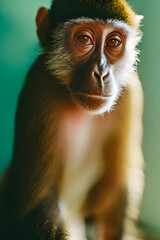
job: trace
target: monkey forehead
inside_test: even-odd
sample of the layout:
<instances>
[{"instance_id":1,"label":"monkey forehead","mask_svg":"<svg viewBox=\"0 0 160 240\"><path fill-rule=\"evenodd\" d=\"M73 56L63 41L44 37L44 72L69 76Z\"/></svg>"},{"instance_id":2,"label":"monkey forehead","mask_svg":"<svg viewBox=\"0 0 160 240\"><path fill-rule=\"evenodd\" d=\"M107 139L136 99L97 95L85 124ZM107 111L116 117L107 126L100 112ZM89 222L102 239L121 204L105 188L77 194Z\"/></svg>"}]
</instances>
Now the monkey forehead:
<instances>
[{"instance_id":1,"label":"monkey forehead","mask_svg":"<svg viewBox=\"0 0 160 240\"><path fill-rule=\"evenodd\" d=\"M65 32L69 30L67 29L70 29L76 25L85 24L97 25L101 26L105 26L105 24L108 28L108 26L114 29L118 29L123 30L126 35L130 35L131 36L136 37L135 40L137 39L137 42L140 41L141 37L141 32L140 30L136 30L128 24L123 21L116 19L109 19L103 20L98 18L94 19L85 17L80 17L82 18L72 19L61 24L59 26L54 29L58 31L63 31ZM138 40L137 38L138 36Z\"/></svg>"}]
</instances>

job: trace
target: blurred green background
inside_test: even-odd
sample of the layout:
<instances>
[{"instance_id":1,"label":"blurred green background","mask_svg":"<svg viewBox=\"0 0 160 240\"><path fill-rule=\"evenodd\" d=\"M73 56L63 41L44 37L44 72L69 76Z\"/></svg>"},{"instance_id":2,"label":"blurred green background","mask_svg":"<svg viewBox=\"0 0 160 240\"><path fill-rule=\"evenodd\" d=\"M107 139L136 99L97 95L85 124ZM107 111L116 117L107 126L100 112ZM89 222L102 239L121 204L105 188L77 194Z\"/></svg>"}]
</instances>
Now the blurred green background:
<instances>
[{"instance_id":1,"label":"blurred green background","mask_svg":"<svg viewBox=\"0 0 160 240\"><path fill-rule=\"evenodd\" d=\"M22 86L26 73L39 51L39 46L36 34L35 20L36 12L40 6L50 7L50 0L0 0L0 176L7 166L10 160L12 148L14 124L14 119L18 94ZM140 46L141 53L139 67L139 74L143 85L145 102L144 109L144 134L143 147L146 166L145 169L146 179L146 183L143 202L142 201L141 215L140 219L143 226L148 231L155 235L159 235L158 239L160 239L160 0L129 0L130 3L135 11L145 17L142 24L142 30L144 34L143 40Z\"/></svg>"}]
</instances>

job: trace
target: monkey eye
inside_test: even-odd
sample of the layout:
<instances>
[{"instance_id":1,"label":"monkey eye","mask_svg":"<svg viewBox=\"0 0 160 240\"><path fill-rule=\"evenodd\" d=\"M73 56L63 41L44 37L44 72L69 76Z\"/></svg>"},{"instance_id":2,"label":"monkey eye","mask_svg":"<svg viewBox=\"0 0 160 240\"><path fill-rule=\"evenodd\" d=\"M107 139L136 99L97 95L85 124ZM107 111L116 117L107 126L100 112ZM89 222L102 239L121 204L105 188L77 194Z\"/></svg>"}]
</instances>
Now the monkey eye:
<instances>
[{"instance_id":1,"label":"monkey eye","mask_svg":"<svg viewBox=\"0 0 160 240\"><path fill-rule=\"evenodd\" d=\"M81 35L77 37L77 39L81 44L88 45L93 45L93 42L91 38L87 35Z\"/></svg>"},{"instance_id":2,"label":"monkey eye","mask_svg":"<svg viewBox=\"0 0 160 240\"><path fill-rule=\"evenodd\" d=\"M107 39L106 44L106 46L112 48L116 48L120 47L122 43L122 38L121 40L120 36L116 35L112 36L111 37Z\"/></svg>"}]
</instances>

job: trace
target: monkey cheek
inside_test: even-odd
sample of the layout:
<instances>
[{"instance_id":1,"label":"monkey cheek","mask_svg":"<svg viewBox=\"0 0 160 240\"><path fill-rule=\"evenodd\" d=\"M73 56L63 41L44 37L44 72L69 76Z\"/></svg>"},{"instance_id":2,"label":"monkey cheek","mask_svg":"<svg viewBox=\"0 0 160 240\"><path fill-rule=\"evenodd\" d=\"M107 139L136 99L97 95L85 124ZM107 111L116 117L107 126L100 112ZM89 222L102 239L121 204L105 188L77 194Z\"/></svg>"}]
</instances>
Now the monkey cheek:
<instances>
[{"instance_id":1,"label":"monkey cheek","mask_svg":"<svg viewBox=\"0 0 160 240\"><path fill-rule=\"evenodd\" d=\"M114 103L115 98L114 96L110 97L104 97L93 95L89 95L81 93L77 93L72 95L76 103L77 103L83 108L88 111L92 114L95 115L99 114L103 114L105 112L110 111Z\"/></svg>"}]
</instances>

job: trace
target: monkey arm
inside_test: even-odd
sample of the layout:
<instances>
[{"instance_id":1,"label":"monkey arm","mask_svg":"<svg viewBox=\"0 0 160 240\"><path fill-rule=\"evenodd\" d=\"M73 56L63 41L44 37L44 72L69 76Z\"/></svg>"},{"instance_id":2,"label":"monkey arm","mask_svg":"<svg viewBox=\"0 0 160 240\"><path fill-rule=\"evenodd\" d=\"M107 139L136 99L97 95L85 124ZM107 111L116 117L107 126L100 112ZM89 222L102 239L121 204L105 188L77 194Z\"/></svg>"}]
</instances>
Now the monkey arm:
<instances>
[{"instance_id":1,"label":"monkey arm","mask_svg":"<svg viewBox=\"0 0 160 240\"><path fill-rule=\"evenodd\" d=\"M60 177L60 169L58 155L58 149L56 145L58 137L58 123L60 120L57 116L59 109L58 104L61 104L57 95L61 95L59 88L54 87L53 81L45 71L40 57L33 66L28 75L24 86L20 95L16 116L15 142L13 152L13 158L7 174L6 207L5 211L6 211L7 220L5 236L2 240L17 239L15 240L57 239L65 239L61 226L57 226L58 218L53 219L51 217L53 211L53 215L58 215L57 200L57 190L55 186L57 180L57 176ZM65 94L62 89L63 95ZM55 105L57 106L55 110Z\"/></svg>"},{"instance_id":2,"label":"monkey arm","mask_svg":"<svg viewBox=\"0 0 160 240\"><path fill-rule=\"evenodd\" d=\"M133 222L137 219L139 206L142 195L144 181L142 168L143 164L143 157L141 148L142 134L142 122L143 96L141 87L136 73L133 74L130 80L131 87L124 90L122 95L119 99L115 111L111 112L109 120L105 123L110 130L107 134L106 140L104 144L104 173L100 180L90 191L84 207L84 211L86 215L93 218L97 224L97 228L101 238L106 240L115 239L121 239L122 235L133 232L129 225L133 226Z\"/></svg>"},{"instance_id":3,"label":"monkey arm","mask_svg":"<svg viewBox=\"0 0 160 240\"><path fill-rule=\"evenodd\" d=\"M137 233L135 224L137 219L138 220L140 203L142 198L144 186L144 171L143 173L144 166L144 162L142 148L142 140L143 128L142 124L143 102L143 93L141 83L136 72L132 76L129 87L130 89L131 102L130 117L128 149L128 161L126 173L127 179L126 184L127 182L127 190L128 194L127 203L126 215L128 216L125 222L125 232L124 239L128 239L128 235Z\"/></svg>"}]
</instances>

